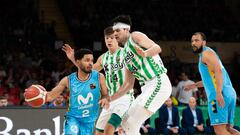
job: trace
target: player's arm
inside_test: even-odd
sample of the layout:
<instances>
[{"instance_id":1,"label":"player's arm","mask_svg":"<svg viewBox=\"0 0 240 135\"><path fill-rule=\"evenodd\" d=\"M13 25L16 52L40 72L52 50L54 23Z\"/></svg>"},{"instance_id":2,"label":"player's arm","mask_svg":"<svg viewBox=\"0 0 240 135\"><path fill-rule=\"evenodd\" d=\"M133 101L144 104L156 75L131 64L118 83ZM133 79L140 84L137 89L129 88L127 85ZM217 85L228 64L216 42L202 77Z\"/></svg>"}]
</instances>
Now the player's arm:
<instances>
[{"instance_id":1,"label":"player's arm","mask_svg":"<svg viewBox=\"0 0 240 135\"><path fill-rule=\"evenodd\" d=\"M97 60L95 64L93 65L93 69L99 71L101 71L103 69L102 62L102 54Z\"/></svg>"},{"instance_id":2,"label":"player's arm","mask_svg":"<svg viewBox=\"0 0 240 135\"><path fill-rule=\"evenodd\" d=\"M68 59L77 67L77 64L75 60L74 53L74 49L68 44L64 44L62 48L62 49L65 53Z\"/></svg>"},{"instance_id":3,"label":"player's arm","mask_svg":"<svg viewBox=\"0 0 240 135\"><path fill-rule=\"evenodd\" d=\"M126 69L125 72L125 77L124 81L125 80L122 86L117 91L114 95L110 97L110 101L116 100L117 99L122 96L126 93L131 89L132 89L134 85L135 79L134 77L128 69Z\"/></svg>"},{"instance_id":4,"label":"player's arm","mask_svg":"<svg viewBox=\"0 0 240 135\"><path fill-rule=\"evenodd\" d=\"M106 81L104 76L101 72L100 74L100 78L99 76L100 80L99 78L100 83L101 93L101 100L100 98L99 103L101 106L102 107L108 108L109 106L109 104L108 99L109 99L107 86L106 85Z\"/></svg>"},{"instance_id":5,"label":"player's arm","mask_svg":"<svg viewBox=\"0 0 240 135\"><path fill-rule=\"evenodd\" d=\"M197 88L204 87L203 84L203 82L202 81L198 81L198 82L192 84L186 85L184 87L185 92L186 91L193 90Z\"/></svg>"},{"instance_id":6,"label":"player's arm","mask_svg":"<svg viewBox=\"0 0 240 135\"><path fill-rule=\"evenodd\" d=\"M216 91L217 93L221 93L222 91L223 84L222 71L220 64L216 55L216 54L211 51L205 51L204 53L203 51L202 58L202 62L204 63L211 69L215 76L216 84Z\"/></svg>"},{"instance_id":7,"label":"player's arm","mask_svg":"<svg viewBox=\"0 0 240 135\"><path fill-rule=\"evenodd\" d=\"M131 35L134 42L138 44L141 47L147 49L145 50L140 49L142 48L136 47L136 49L139 55L141 55L143 57L149 57L154 56L160 53L161 53L162 50L161 50L160 46L150 39L144 34L140 32L133 32Z\"/></svg>"},{"instance_id":8,"label":"player's arm","mask_svg":"<svg viewBox=\"0 0 240 135\"><path fill-rule=\"evenodd\" d=\"M106 85L106 81L104 75L102 73L98 73L100 74L100 80L101 94L101 98L103 99L104 98L108 98L108 89Z\"/></svg>"},{"instance_id":9,"label":"player's arm","mask_svg":"<svg viewBox=\"0 0 240 135\"><path fill-rule=\"evenodd\" d=\"M50 102L56 98L60 96L60 95L64 90L68 88L68 79L69 78L65 77L59 82L60 83L56 86L49 92L47 94L46 102Z\"/></svg>"},{"instance_id":10,"label":"player's arm","mask_svg":"<svg viewBox=\"0 0 240 135\"><path fill-rule=\"evenodd\" d=\"M215 77L216 83L216 95L217 97L216 96L219 105L223 107L224 106L224 102L222 94L223 83L222 72L221 66L218 59L216 54L214 52L210 51L206 51L202 53L202 62L206 64L210 70L214 73L214 76L212 77Z\"/></svg>"}]
</instances>

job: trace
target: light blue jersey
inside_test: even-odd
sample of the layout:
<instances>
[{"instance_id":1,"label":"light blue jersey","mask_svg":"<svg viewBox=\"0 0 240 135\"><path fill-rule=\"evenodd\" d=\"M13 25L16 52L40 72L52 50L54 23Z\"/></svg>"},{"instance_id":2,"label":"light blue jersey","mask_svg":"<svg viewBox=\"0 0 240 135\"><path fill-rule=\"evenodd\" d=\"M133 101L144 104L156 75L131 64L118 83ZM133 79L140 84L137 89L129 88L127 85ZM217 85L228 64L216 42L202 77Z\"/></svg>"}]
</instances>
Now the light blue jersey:
<instances>
[{"instance_id":1,"label":"light blue jersey","mask_svg":"<svg viewBox=\"0 0 240 135\"><path fill-rule=\"evenodd\" d=\"M77 74L76 72L68 76L69 84L70 95L69 108L67 114L66 112L65 128L65 132L66 134L87 135L91 135L94 126L94 122L95 122L98 116L99 112L99 105L98 103L100 99L101 94L100 90L99 77L99 72L93 70L89 77L86 81L82 81L78 79Z\"/></svg>"},{"instance_id":2,"label":"light blue jersey","mask_svg":"<svg viewBox=\"0 0 240 135\"><path fill-rule=\"evenodd\" d=\"M207 95L208 101L208 110L210 117L211 123L212 125L223 124L229 124L227 123L233 124L233 121L236 102L236 93L233 87L230 79L227 72L224 67L217 54L211 48L207 47L203 47L203 52L208 50L211 51L215 53L218 59L218 61L221 67L223 80L222 94L225 102L225 106L222 108L218 106L216 98L216 80L214 72L209 68L206 64L202 63L202 53L200 54L198 67L200 72L204 87L205 90Z\"/></svg>"}]
</instances>

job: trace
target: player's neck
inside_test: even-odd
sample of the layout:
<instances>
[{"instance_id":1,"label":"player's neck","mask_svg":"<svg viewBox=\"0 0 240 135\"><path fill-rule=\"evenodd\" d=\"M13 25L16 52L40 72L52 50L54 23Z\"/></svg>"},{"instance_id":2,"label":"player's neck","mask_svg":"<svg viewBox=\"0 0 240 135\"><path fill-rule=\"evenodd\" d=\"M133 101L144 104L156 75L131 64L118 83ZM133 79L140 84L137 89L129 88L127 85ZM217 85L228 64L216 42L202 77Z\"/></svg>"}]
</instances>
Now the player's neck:
<instances>
[{"instance_id":1,"label":"player's neck","mask_svg":"<svg viewBox=\"0 0 240 135\"><path fill-rule=\"evenodd\" d=\"M129 35L128 33L123 43L122 42L123 47L128 40L130 36L130 32Z\"/></svg>"},{"instance_id":2,"label":"player's neck","mask_svg":"<svg viewBox=\"0 0 240 135\"><path fill-rule=\"evenodd\" d=\"M82 81L86 81L89 77L90 73L86 73L80 70L78 72L78 79Z\"/></svg>"},{"instance_id":3,"label":"player's neck","mask_svg":"<svg viewBox=\"0 0 240 135\"><path fill-rule=\"evenodd\" d=\"M109 51L112 55L113 54L119 49L119 47L115 47L117 48L109 49Z\"/></svg>"}]
</instances>

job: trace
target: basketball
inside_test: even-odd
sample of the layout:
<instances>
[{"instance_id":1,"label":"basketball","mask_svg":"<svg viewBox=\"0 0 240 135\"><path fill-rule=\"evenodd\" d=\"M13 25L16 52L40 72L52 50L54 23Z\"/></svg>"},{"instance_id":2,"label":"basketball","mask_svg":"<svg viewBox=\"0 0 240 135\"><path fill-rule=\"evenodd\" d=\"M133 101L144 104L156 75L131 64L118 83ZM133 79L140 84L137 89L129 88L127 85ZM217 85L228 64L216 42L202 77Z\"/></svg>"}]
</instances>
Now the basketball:
<instances>
[{"instance_id":1,"label":"basketball","mask_svg":"<svg viewBox=\"0 0 240 135\"><path fill-rule=\"evenodd\" d=\"M45 104L46 96L47 92L45 88L43 86L39 85L31 85L30 87L25 90L24 94L25 100L30 106L35 107L39 107L44 104Z\"/></svg>"}]
</instances>

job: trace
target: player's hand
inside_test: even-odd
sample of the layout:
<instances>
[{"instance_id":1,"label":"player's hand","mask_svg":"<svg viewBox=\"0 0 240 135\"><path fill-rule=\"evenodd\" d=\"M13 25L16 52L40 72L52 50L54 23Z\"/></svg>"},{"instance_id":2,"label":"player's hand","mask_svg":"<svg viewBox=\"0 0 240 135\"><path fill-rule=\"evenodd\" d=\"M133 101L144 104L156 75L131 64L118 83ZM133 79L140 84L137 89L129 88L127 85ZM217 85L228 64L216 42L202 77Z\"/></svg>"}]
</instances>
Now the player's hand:
<instances>
[{"instance_id":1,"label":"player's hand","mask_svg":"<svg viewBox=\"0 0 240 135\"><path fill-rule=\"evenodd\" d=\"M139 55L143 57L143 58L147 56L146 55L145 51L143 51L140 47L136 46L135 47L136 51Z\"/></svg>"},{"instance_id":2,"label":"player's hand","mask_svg":"<svg viewBox=\"0 0 240 135\"><path fill-rule=\"evenodd\" d=\"M178 132L178 128L174 127L170 128L170 130L175 134L179 133Z\"/></svg>"},{"instance_id":3,"label":"player's hand","mask_svg":"<svg viewBox=\"0 0 240 135\"><path fill-rule=\"evenodd\" d=\"M196 126L199 131L204 131L204 129L203 124L199 125Z\"/></svg>"},{"instance_id":4,"label":"player's hand","mask_svg":"<svg viewBox=\"0 0 240 135\"><path fill-rule=\"evenodd\" d=\"M65 53L67 56L69 60L74 60L74 48L73 50L69 44L64 44L62 48L62 49Z\"/></svg>"},{"instance_id":5,"label":"player's hand","mask_svg":"<svg viewBox=\"0 0 240 135\"><path fill-rule=\"evenodd\" d=\"M224 104L224 99L222 95L222 93L217 93L216 96L218 104L220 107L224 107L225 103Z\"/></svg>"},{"instance_id":6,"label":"player's hand","mask_svg":"<svg viewBox=\"0 0 240 135\"><path fill-rule=\"evenodd\" d=\"M110 105L109 106L109 102L107 98L102 98L104 99L100 99L99 102L100 106L107 110L108 109Z\"/></svg>"},{"instance_id":7,"label":"player's hand","mask_svg":"<svg viewBox=\"0 0 240 135\"><path fill-rule=\"evenodd\" d=\"M195 83L193 84L185 85L184 88L185 91L189 91L195 89L196 87Z\"/></svg>"},{"instance_id":8,"label":"player's hand","mask_svg":"<svg viewBox=\"0 0 240 135\"><path fill-rule=\"evenodd\" d=\"M146 127L142 127L142 128L144 132L144 133L148 133L148 129Z\"/></svg>"},{"instance_id":9,"label":"player's hand","mask_svg":"<svg viewBox=\"0 0 240 135\"><path fill-rule=\"evenodd\" d=\"M144 126L147 128L149 128L152 127L148 124Z\"/></svg>"}]
</instances>

